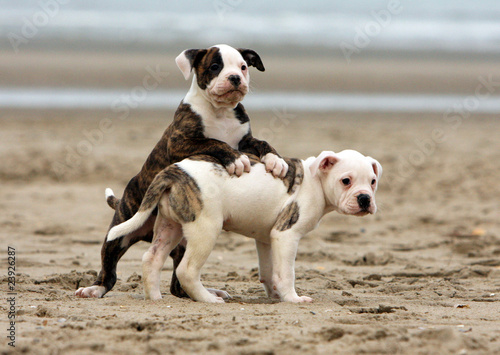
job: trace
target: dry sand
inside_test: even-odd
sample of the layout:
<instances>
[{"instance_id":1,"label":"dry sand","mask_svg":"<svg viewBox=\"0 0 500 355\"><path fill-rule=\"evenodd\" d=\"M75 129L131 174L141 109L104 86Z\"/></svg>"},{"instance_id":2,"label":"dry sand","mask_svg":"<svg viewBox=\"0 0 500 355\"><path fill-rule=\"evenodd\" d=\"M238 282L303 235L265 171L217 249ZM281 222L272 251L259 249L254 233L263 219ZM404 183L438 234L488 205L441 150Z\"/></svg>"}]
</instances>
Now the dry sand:
<instances>
[{"instance_id":1,"label":"dry sand","mask_svg":"<svg viewBox=\"0 0 500 355\"><path fill-rule=\"evenodd\" d=\"M223 232L203 271L202 280L207 287L226 289L234 298L225 304L202 304L171 296L168 291L172 263L167 261L162 277L163 300L155 303L143 299L141 279L141 257L149 244L137 243L119 262L117 286L102 299L75 299L74 289L91 284L100 268L100 247L113 212L104 201L104 188L111 187L119 197L127 181L136 173L171 120L173 112L138 111L123 121L110 111L2 111L0 135L0 216L3 275L7 272L7 245L16 248L16 349L7 346L8 282L3 278L0 327L2 353L57 354L136 354L140 353L287 354L377 353L434 354L487 354L500 353L500 227L498 223L500 187L500 121L497 117L475 115L458 123L437 114L324 114L287 112L278 106L275 112L255 112L248 106L255 136L268 140L282 155L305 158L325 150L356 149L379 160L385 168L377 198L379 211L376 215L360 218L329 214L318 228L301 240L296 266L298 294L314 297L314 304L286 304L268 300L256 276L257 259L253 240ZM419 77L416 65L406 61L397 65L374 63L366 81L353 69L332 84L334 90L349 82L357 90L366 86L366 91L432 91L474 93L478 75L496 72L484 63L437 63ZM77 71L71 61L43 54L29 61L2 56L8 85L28 85L27 78L39 78L38 83L60 86L94 85L102 74L101 86L134 86L142 79L144 65L155 64L155 59L139 61L132 77L123 75L130 69L125 61L105 60L104 70L97 60L82 60ZM303 73L290 75L286 68L273 72L280 62L271 60L267 70L275 82L258 75L256 90L280 88L286 79L296 83L311 77ZM311 89L325 89L328 81L320 81L320 71L313 68L313 80L308 82ZM112 124L102 136L94 131L105 123ZM186 87L180 75L169 84ZM436 132L446 135L436 144ZM361 61L349 68L364 68ZM18 75L22 67L27 75ZM470 69L463 74L462 65Z\"/></svg>"}]
</instances>

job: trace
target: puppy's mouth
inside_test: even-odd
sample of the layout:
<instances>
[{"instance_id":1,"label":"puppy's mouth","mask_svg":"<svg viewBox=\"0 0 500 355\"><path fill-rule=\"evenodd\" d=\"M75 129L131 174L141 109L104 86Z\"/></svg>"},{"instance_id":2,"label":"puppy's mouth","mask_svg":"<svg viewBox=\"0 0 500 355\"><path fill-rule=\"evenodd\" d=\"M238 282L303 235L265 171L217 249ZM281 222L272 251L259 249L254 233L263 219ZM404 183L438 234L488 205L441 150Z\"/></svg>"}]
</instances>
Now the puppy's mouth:
<instances>
[{"instance_id":1,"label":"puppy's mouth","mask_svg":"<svg viewBox=\"0 0 500 355\"><path fill-rule=\"evenodd\" d=\"M341 208L339 211L341 214L350 215L358 217L362 217L370 214L374 214L376 210L376 207L361 208L359 206L353 207L355 206L346 206L348 207Z\"/></svg>"},{"instance_id":2,"label":"puppy's mouth","mask_svg":"<svg viewBox=\"0 0 500 355\"><path fill-rule=\"evenodd\" d=\"M214 94L216 101L227 102L232 102L241 101L245 95L247 93L239 89L231 89L221 94Z\"/></svg>"},{"instance_id":3,"label":"puppy's mouth","mask_svg":"<svg viewBox=\"0 0 500 355\"><path fill-rule=\"evenodd\" d=\"M372 213L373 212L371 212L367 210L362 210L358 212L353 214L354 216L361 217L365 216Z\"/></svg>"}]
</instances>

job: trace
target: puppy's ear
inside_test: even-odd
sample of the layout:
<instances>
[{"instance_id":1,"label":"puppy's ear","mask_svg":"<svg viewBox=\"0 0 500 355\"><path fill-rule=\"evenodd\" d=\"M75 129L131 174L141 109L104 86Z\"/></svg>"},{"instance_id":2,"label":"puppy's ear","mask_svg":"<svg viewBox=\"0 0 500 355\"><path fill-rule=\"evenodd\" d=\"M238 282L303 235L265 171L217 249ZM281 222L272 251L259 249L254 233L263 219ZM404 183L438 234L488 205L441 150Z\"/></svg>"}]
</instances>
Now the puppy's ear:
<instances>
[{"instance_id":1,"label":"puppy's ear","mask_svg":"<svg viewBox=\"0 0 500 355\"><path fill-rule=\"evenodd\" d=\"M252 66L257 68L260 71L265 71L265 68L260 57L255 51L250 49L238 48L237 50L239 51L246 62L248 66Z\"/></svg>"},{"instance_id":2,"label":"puppy's ear","mask_svg":"<svg viewBox=\"0 0 500 355\"><path fill-rule=\"evenodd\" d=\"M313 176L319 173L317 172L325 173L331 170L333 167L340 159L334 152L330 151L324 151L317 157L310 167L310 170Z\"/></svg>"},{"instance_id":3,"label":"puppy's ear","mask_svg":"<svg viewBox=\"0 0 500 355\"><path fill-rule=\"evenodd\" d=\"M190 76L193 69L201 59L205 55L207 51L206 49L187 49L177 56L175 60L176 63L183 75L186 81Z\"/></svg>"},{"instance_id":4,"label":"puppy's ear","mask_svg":"<svg viewBox=\"0 0 500 355\"><path fill-rule=\"evenodd\" d=\"M377 177L379 180L382 175L383 170L381 164L375 159L371 157L367 157L370 162Z\"/></svg>"}]
</instances>

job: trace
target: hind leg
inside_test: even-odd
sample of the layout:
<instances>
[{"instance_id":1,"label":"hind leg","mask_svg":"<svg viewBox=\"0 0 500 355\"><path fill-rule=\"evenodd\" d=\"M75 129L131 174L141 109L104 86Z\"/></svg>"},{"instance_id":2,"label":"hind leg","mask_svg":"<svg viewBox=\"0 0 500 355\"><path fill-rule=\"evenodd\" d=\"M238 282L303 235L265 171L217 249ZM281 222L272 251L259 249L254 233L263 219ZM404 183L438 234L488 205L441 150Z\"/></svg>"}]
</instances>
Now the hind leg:
<instances>
[{"instance_id":1,"label":"hind leg","mask_svg":"<svg viewBox=\"0 0 500 355\"><path fill-rule=\"evenodd\" d=\"M224 303L224 299L204 288L200 280L201 273L201 269L211 252L222 227L222 222L215 222L209 218L201 218L194 222L183 226L184 232L187 242L186 251L182 260L177 269L177 275L182 287L191 298L196 301L215 303Z\"/></svg>"},{"instance_id":2,"label":"hind leg","mask_svg":"<svg viewBox=\"0 0 500 355\"><path fill-rule=\"evenodd\" d=\"M189 298L189 296L184 290L181 285L177 276L176 270L181 262L186 250L186 241L184 237L170 254L173 260L173 272L171 281L170 290L171 294L177 297L182 298ZM225 299L229 299L231 298L230 294L225 291L216 289L206 288L209 292L218 297Z\"/></svg>"},{"instance_id":3,"label":"hind leg","mask_svg":"<svg viewBox=\"0 0 500 355\"><path fill-rule=\"evenodd\" d=\"M99 298L104 296L115 284L117 279L116 270L119 259L123 256L130 246L141 240L151 241L153 234L153 229L155 218L153 214L144 225L138 230L132 234L109 242L106 241L107 235L104 240L101 251L101 269L96 280L92 286L79 288L75 293L76 297L87 298L92 297ZM131 218L137 210L141 202L142 195L136 192L140 191L137 177L133 177L127 186L119 205L116 210L109 229Z\"/></svg>"},{"instance_id":4,"label":"hind leg","mask_svg":"<svg viewBox=\"0 0 500 355\"><path fill-rule=\"evenodd\" d=\"M132 234L126 236L109 242L104 241L101 251L101 259L102 267L95 282L92 286L79 288L75 293L76 296L82 298L88 298L92 297L97 298L103 297L105 293L112 289L116 282L117 278L116 270L118 261L132 245L142 240L150 241L153 235L152 231L155 219L155 216L152 215L144 225L138 230ZM113 223L110 228L115 225Z\"/></svg>"},{"instance_id":5,"label":"hind leg","mask_svg":"<svg viewBox=\"0 0 500 355\"><path fill-rule=\"evenodd\" d=\"M181 225L170 220L162 216L158 215L155 221L153 242L149 249L144 253L142 261L144 291L146 299L157 300L161 299L160 284L160 276L161 270L168 255L172 251L182 238L182 229Z\"/></svg>"}]
</instances>

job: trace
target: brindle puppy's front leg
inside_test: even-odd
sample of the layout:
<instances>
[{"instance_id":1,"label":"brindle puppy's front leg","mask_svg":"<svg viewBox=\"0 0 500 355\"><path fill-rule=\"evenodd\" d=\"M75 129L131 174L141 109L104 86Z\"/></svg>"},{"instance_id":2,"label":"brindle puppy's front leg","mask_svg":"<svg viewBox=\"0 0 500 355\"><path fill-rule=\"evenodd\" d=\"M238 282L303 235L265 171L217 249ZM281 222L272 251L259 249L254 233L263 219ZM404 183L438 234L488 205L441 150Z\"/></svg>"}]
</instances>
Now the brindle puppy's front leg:
<instances>
[{"instance_id":1,"label":"brindle puppy's front leg","mask_svg":"<svg viewBox=\"0 0 500 355\"><path fill-rule=\"evenodd\" d=\"M251 131L248 134L244 136L240 142L238 147L239 151L246 153L250 153L259 157L261 161L265 164L267 171L272 173L276 177L283 179L286 175L288 171L288 165L285 160L281 158L275 149L270 146L267 142L255 138L251 135Z\"/></svg>"},{"instance_id":2,"label":"brindle puppy's front leg","mask_svg":"<svg viewBox=\"0 0 500 355\"><path fill-rule=\"evenodd\" d=\"M250 161L248 157L240 152L234 149L226 143L215 139L205 138L190 138L173 136L169 145L170 147L174 146L176 147L175 151L171 151L170 154L172 161L182 161L183 159L198 155L208 155L218 160L226 169L230 175L236 174L234 175L241 176L245 172L249 172L251 167ZM176 141L182 142L182 146L176 145Z\"/></svg>"}]
</instances>

